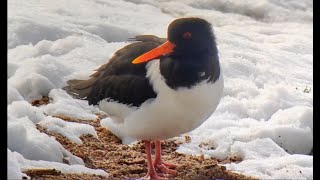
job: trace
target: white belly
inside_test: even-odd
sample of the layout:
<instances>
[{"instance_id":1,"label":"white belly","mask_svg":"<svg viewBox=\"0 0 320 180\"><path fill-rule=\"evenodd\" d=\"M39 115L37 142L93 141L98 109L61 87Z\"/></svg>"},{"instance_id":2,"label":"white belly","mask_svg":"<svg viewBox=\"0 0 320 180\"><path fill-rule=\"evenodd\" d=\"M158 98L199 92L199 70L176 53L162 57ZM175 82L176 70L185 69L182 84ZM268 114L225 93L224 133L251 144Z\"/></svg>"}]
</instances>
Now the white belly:
<instances>
[{"instance_id":1,"label":"white belly","mask_svg":"<svg viewBox=\"0 0 320 180\"><path fill-rule=\"evenodd\" d=\"M124 105L120 105L115 102L108 102L104 101L99 104L100 108L110 115L113 120L117 123L119 128L123 128L122 131L127 133L127 135L136 139L147 139L154 140L167 139L191 131L201 125L215 110L221 98L223 89L223 78L221 74L218 80L213 84L208 84L204 81L189 89L185 88L181 88L177 90L173 90L166 85L160 73L158 60L155 60L148 63L148 68L147 75L151 82L157 95L157 99L143 103L139 109L129 108Z\"/></svg>"}]
</instances>

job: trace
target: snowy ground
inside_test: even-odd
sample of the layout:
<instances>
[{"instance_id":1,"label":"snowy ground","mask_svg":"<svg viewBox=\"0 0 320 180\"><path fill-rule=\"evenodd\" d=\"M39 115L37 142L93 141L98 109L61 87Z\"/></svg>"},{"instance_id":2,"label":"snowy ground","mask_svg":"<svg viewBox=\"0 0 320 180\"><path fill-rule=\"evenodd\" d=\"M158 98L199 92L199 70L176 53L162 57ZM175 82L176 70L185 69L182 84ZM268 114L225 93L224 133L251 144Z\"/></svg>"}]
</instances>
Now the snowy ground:
<instances>
[{"instance_id":1,"label":"snowy ground","mask_svg":"<svg viewBox=\"0 0 320 180\"><path fill-rule=\"evenodd\" d=\"M87 106L86 101L74 100L61 89L67 80L74 78L85 79L98 67L109 59L116 50L127 44L127 38L140 34L153 34L164 37L169 23L176 18L194 16L205 18L212 23L217 38L220 60L225 81L224 96L216 111L202 126L190 133L192 141L180 146L178 151L189 154L202 154L219 158L224 158L230 155L237 155L245 159L238 164L228 164L226 168L262 179L313 179L313 157L310 153L313 147L313 79L312 74L313 54L313 1L288 0L284 1L272 0L248 1L226 0L180 0L176 1L164 0L159 1L145 0L121 0L117 1L105 0L76 0L36 1L10 0L8 8L8 170L9 179L21 179L23 169L33 167L54 167L65 172L84 172L108 176L103 170L92 170L84 167L82 159L74 156L60 145L56 140L37 130L35 125L38 123L52 131L61 133L76 143L81 143L79 136L87 133L97 136L94 128L88 125L66 122L52 116L63 115L85 119L95 119L98 109ZM54 103L44 107L33 107L28 102L49 94ZM62 164L62 158L67 158L72 165Z\"/></svg>"}]
</instances>

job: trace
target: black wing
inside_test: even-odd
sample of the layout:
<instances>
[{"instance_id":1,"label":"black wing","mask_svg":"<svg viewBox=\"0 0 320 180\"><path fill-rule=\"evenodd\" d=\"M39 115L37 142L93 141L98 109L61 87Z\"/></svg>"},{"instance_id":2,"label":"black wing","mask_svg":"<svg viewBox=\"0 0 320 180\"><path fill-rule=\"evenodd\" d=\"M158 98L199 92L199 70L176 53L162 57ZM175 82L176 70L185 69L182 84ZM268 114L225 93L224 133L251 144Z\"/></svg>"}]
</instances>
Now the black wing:
<instances>
[{"instance_id":1,"label":"black wing","mask_svg":"<svg viewBox=\"0 0 320 180\"><path fill-rule=\"evenodd\" d=\"M164 43L166 39L155 37L157 36L145 35L140 35L131 40L134 40L139 42L132 43L117 51L107 64L105 64L98 68L95 73L90 76L91 78L87 80L68 80L68 86L63 88L71 95L76 98L87 99L90 104L96 105L100 101L107 98L111 100L126 104L130 104L134 106L139 106L148 99L156 97L156 93L153 90L146 76L146 63L136 64L131 63L135 58L148 51Z\"/></svg>"}]
</instances>

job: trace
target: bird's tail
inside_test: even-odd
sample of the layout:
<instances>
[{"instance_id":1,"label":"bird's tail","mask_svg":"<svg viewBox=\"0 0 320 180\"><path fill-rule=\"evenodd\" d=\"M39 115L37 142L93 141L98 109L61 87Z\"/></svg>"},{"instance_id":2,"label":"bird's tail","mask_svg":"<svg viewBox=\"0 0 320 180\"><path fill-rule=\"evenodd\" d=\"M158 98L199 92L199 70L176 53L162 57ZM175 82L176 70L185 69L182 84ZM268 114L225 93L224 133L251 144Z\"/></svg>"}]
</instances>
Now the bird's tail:
<instances>
[{"instance_id":1,"label":"bird's tail","mask_svg":"<svg viewBox=\"0 0 320 180\"><path fill-rule=\"evenodd\" d=\"M92 87L92 86L95 82L96 78L94 77L91 78L87 80L80 80L74 79L67 81L67 83L68 85L62 88L69 94L75 98L80 99L87 99L87 97L91 91Z\"/></svg>"}]
</instances>

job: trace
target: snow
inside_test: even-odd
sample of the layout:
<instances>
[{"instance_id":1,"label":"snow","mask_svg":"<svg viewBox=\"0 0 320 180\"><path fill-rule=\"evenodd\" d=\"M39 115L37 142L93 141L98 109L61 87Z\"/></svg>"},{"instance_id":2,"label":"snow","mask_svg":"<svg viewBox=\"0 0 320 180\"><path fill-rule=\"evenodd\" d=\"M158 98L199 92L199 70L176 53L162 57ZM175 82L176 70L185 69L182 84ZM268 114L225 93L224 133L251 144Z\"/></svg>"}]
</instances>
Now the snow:
<instances>
[{"instance_id":1,"label":"snow","mask_svg":"<svg viewBox=\"0 0 320 180\"><path fill-rule=\"evenodd\" d=\"M95 129L91 125L75 123L71 122L67 122L58 118L47 117L39 123L41 126L47 128L48 131L58 133L64 136L73 142L78 144L82 144L82 142L79 136L83 134L90 134L94 137L98 139L97 133L96 133Z\"/></svg>"},{"instance_id":2,"label":"snow","mask_svg":"<svg viewBox=\"0 0 320 180\"><path fill-rule=\"evenodd\" d=\"M61 89L70 78L85 79L102 64L106 63L116 50L128 44L127 38L140 34L154 34L165 38L167 25L176 18L195 16L204 18L212 23L216 35L225 86L223 96L217 109L210 118L198 128L188 134L191 138L191 142L182 144L177 151L188 154L203 154L207 157L223 158L234 155L242 157L244 161L225 165L229 169L262 179L313 179L313 157L310 153L313 147L313 5L311 0L302 1L298 0L279 1L275 0L247 1L225 0L187 0L169 1L135 0L103 1L99 0L81 1L74 0L40 1L33 0L29 1L11 0L8 5L8 158L8 170L10 178L14 179L23 177L22 169L33 167L52 167L70 172L83 172L107 175L106 172L85 168L81 159L73 155L54 139L36 129L36 123L46 127L49 131L60 133L76 143L81 143L79 136L83 134L97 135L92 126L62 121L58 116L64 116L84 120L95 120L101 111L82 100L75 100ZM134 141L129 137L122 137L122 132L108 118L100 123L116 132L127 143ZM29 103L46 95L52 99L49 105L36 107ZM61 163L63 158L69 158L70 165Z\"/></svg>"},{"instance_id":3,"label":"snow","mask_svg":"<svg viewBox=\"0 0 320 180\"><path fill-rule=\"evenodd\" d=\"M39 122L45 117L42 111L38 108L33 106L29 103L25 101L13 101L8 107L8 114L9 114L17 118L22 118L26 116L29 121L30 119L33 123L37 123Z\"/></svg>"},{"instance_id":4,"label":"snow","mask_svg":"<svg viewBox=\"0 0 320 180\"><path fill-rule=\"evenodd\" d=\"M23 98L17 90L17 89L13 87L10 85L8 85L7 93L8 91L7 98L7 103L10 104L15 101L19 101L24 99Z\"/></svg>"},{"instance_id":5,"label":"snow","mask_svg":"<svg viewBox=\"0 0 320 180\"><path fill-rule=\"evenodd\" d=\"M41 161L30 160L26 159L20 154L16 152L11 152L8 148L8 159L10 159L8 174L9 175L8 179L19 179L17 178L18 176L21 180L22 174L20 177L19 172L21 175L21 171L28 170L26 169L41 168L52 168L62 172L63 173L79 173L94 174L108 177L108 175L105 171L97 169L97 170L88 168L83 165L76 164L72 165L70 165L54 162L39 160Z\"/></svg>"},{"instance_id":6,"label":"snow","mask_svg":"<svg viewBox=\"0 0 320 180\"><path fill-rule=\"evenodd\" d=\"M19 163L17 161L12 152L8 149L7 152L8 155L7 168L8 179L22 179L22 174Z\"/></svg>"},{"instance_id":7,"label":"snow","mask_svg":"<svg viewBox=\"0 0 320 180\"><path fill-rule=\"evenodd\" d=\"M245 173L255 176L259 177L262 179L312 179L312 169L313 165L312 163L313 159L312 156L300 155L301 154L289 155L278 146L269 139L258 139L249 143L237 142L231 147L231 151L236 154L245 159L246 160L236 164L234 163L227 165L227 168L241 172L247 171ZM275 144L271 147L270 144Z\"/></svg>"},{"instance_id":8,"label":"snow","mask_svg":"<svg viewBox=\"0 0 320 180\"><path fill-rule=\"evenodd\" d=\"M25 158L35 160L43 160L50 161L63 162L63 158L68 158L71 164L84 164L82 159L73 155L69 152L59 143L52 137L50 137L46 134L41 132L35 128L35 124L26 116L20 118L12 117L9 113L8 120L8 148L13 151L16 151L24 156Z\"/></svg>"},{"instance_id":9,"label":"snow","mask_svg":"<svg viewBox=\"0 0 320 180\"><path fill-rule=\"evenodd\" d=\"M43 112L48 115L55 116L63 115L68 117L72 117L75 119L89 120L93 120L97 119L97 115L93 114L96 113L101 113L101 111L95 108L89 106L87 102L82 100L76 100L67 94L64 90L60 89L53 89L49 94L49 95L53 100L51 101L53 102L48 105L44 107L42 107Z\"/></svg>"}]
</instances>

